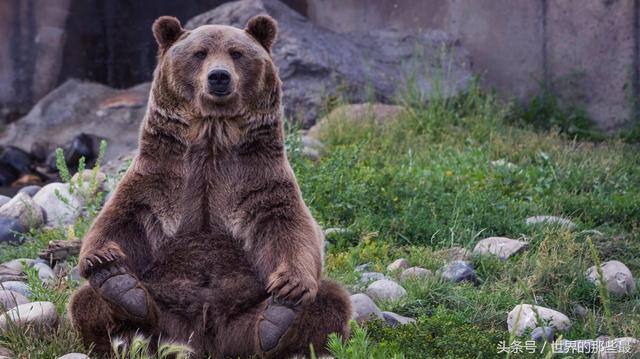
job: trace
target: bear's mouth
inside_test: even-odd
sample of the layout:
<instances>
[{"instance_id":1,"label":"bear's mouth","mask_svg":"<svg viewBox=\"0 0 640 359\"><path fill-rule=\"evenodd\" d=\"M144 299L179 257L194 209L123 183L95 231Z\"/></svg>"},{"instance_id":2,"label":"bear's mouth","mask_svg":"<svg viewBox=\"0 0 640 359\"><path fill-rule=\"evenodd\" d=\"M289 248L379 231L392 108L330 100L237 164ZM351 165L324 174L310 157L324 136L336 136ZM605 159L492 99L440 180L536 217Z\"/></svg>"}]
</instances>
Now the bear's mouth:
<instances>
[{"instance_id":1,"label":"bear's mouth","mask_svg":"<svg viewBox=\"0 0 640 359\"><path fill-rule=\"evenodd\" d=\"M233 92L227 89L214 89L209 93L211 94L218 97L225 97L231 94Z\"/></svg>"}]
</instances>

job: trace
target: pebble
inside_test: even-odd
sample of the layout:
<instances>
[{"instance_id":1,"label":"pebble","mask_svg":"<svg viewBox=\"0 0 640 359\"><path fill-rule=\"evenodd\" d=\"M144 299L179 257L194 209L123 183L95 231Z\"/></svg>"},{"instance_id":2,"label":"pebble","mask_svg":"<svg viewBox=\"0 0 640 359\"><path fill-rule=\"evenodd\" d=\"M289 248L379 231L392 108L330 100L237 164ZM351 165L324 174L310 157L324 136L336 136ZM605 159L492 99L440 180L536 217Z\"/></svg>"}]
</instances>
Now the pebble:
<instances>
[{"instance_id":1,"label":"pebble","mask_svg":"<svg viewBox=\"0 0 640 359\"><path fill-rule=\"evenodd\" d=\"M55 278L55 276L54 272L49 265L42 263L36 263L32 266L38 271L38 276L43 283L48 283Z\"/></svg>"},{"instance_id":2,"label":"pebble","mask_svg":"<svg viewBox=\"0 0 640 359\"><path fill-rule=\"evenodd\" d=\"M363 272L360 277L360 282L364 284L368 284L375 281L380 280L385 278L384 274L376 272Z\"/></svg>"},{"instance_id":3,"label":"pebble","mask_svg":"<svg viewBox=\"0 0 640 359\"><path fill-rule=\"evenodd\" d=\"M392 312L388 312L384 311L386 312L382 312L382 314L386 323L393 327L397 327L397 326L415 323L416 321L415 319L402 316L398 314Z\"/></svg>"},{"instance_id":4,"label":"pebble","mask_svg":"<svg viewBox=\"0 0 640 359\"><path fill-rule=\"evenodd\" d=\"M598 359L606 359L629 358L637 358L637 355L640 354L640 340L630 337L625 337L610 339L605 337L607 340L607 347L616 348L619 353L615 353L604 351L599 352L597 356Z\"/></svg>"},{"instance_id":5,"label":"pebble","mask_svg":"<svg viewBox=\"0 0 640 359\"><path fill-rule=\"evenodd\" d=\"M476 284L479 282L476 274L471 263L466 261L454 261L444 266L444 267L439 270L441 276L445 279L456 283L458 282L467 281Z\"/></svg>"},{"instance_id":6,"label":"pebble","mask_svg":"<svg viewBox=\"0 0 640 359\"><path fill-rule=\"evenodd\" d=\"M304 147L315 148L313 149L321 150L324 148L324 144L320 141L312 137L308 136L302 136L301 142Z\"/></svg>"},{"instance_id":7,"label":"pebble","mask_svg":"<svg viewBox=\"0 0 640 359\"><path fill-rule=\"evenodd\" d=\"M401 282L403 282L407 280L414 280L425 279L433 275L432 271L424 268L418 267L412 267L405 270L401 273L400 278Z\"/></svg>"},{"instance_id":8,"label":"pebble","mask_svg":"<svg viewBox=\"0 0 640 359\"><path fill-rule=\"evenodd\" d=\"M57 358L60 359L90 359L90 357L84 354L78 353L70 353Z\"/></svg>"},{"instance_id":9,"label":"pebble","mask_svg":"<svg viewBox=\"0 0 640 359\"><path fill-rule=\"evenodd\" d=\"M41 226L44 222L44 215L43 211L38 204L37 205L28 193L18 193L7 203L0 207L0 217L12 218L17 220L26 228L35 228Z\"/></svg>"},{"instance_id":10,"label":"pebble","mask_svg":"<svg viewBox=\"0 0 640 359\"><path fill-rule=\"evenodd\" d=\"M0 359L11 359L14 357L13 353L9 350L5 348L0 346Z\"/></svg>"},{"instance_id":11,"label":"pebble","mask_svg":"<svg viewBox=\"0 0 640 359\"><path fill-rule=\"evenodd\" d=\"M544 327L536 327L531 333L531 339L537 342L542 342L547 341L545 342L551 343L554 341L555 337L555 331L553 327L546 326Z\"/></svg>"},{"instance_id":12,"label":"pebble","mask_svg":"<svg viewBox=\"0 0 640 359\"><path fill-rule=\"evenodd\" d=\"M74 175L71 180L72 182L77 183L80 176L82 176L83 184L83 190L87 191L90 189L90 185L93 177L93 170L86 169L81 173L79 172ZM102 191L105 189L105 185L107 181L107 177L103 172L98 171L95 178L97 183L97 190Z\"/></svg>"},{"instance_id":13,"label":"pebble","mask_svg":"<svg viewBox=\"0 0 640 359\"><path fill-rule=\"evenodd\" d=\"M32 295L31 291L28 285L25 283L18 281L6 281L0 283L0 289L3 289L12 291L20 294L28 298Z\"/></svg>"},{"instance_id":14,"label":"pebble","mask_svg":"<svg viewBox=\"0 0 640 359\"><path fill-rule=\"evenodd\" d=\"M601 264L601 268L608 291L613 294L620 296L633 293L635 290L635 281L630 270L621 262L614 260L608 261ZM592 266L587 271L587 275L590 281L597 285L599 275L596 266Z\"/></svg>"},{"instance_id":15,"label":"pebble","mask_svg":"<svg viewBox=\"0 0 640 359\"><path fill-rule=\"evenodd\" d=\"M365 263L356 266L355 269L356 272L364 272L368 271L370 267L370 263Z\"/></svg>"},{"instance_id":16,"label":"pebble","mask_svg":"<svg viewBox=\"0 0 640 359\"><path fill-rule=\"evenodd\" d=\"M69 185L62 183L50 183L42 188L34 197L33 199L45 212L48 225L56 226L57 225L68 225L74 223L80 213L80 209L82 205L81 201L74 195L69 192ZM56 191L63 198L68 199L68 204L60 200L56 194Z\"/></svg>"},{"instance_id":17,"label":"pebble","mask_svg":"<svg viewBox=\"0 0 640 359\"><path fill-rule=\"evenodd\" d=\"M58 317L55 305L50 302L34 302L32 303L22 304L8 311L1 316L0 317L0 330L7 330L11 324L24 329L31 326L38 334L55 328L58 321Z\"/></svg>"},{"instance_id":18,"label":"pebble","mask_svg":"<svg viewBox=\"0 0 640 359\"><path fill-rule=\"evenodd\" d=\"M555 216L541 215L543 216L533 216L526 219L526 224L531 225L537 225L541 224L552 225L557 225L568 229L572 229L576 227L575 223L567 219Z\"/></svg>"},{"instance_id":19,"label":"pebble","mask_svg":"<svg viewBox=\"0 0 640 359\"><path fill-rule=\"evenodd\" d=\"M79 268L78 266L74 266L69 272L67 276L68 279L71 280L76 281L80 281L81 279Z\"/></svg>"},{"instance_id":20,"label":"pebble","mask_svg":"<svg viewBox=\"0 0 640 359\"><path fill-rule=\"evenodd\" d=\"M397 283L391 280L386 279L382 279L374 282L369 285L366 291L367 295L374 300L380 300L393 301L398 300L404 298L407 294L406 290L401 286Z\"/></svg>"},{"instance_id":21,"label":"pebble","mask_svg":"<svg viewBox=\"0 0 640 359\"><path fill-rule=\"evenodd\" d=\"M473 251L474 254L483 255L493 255L498 257L503 260L521 252L528 248L528 243L523 241L502 237L488 237L478 242Z\"/></svg>"},{"instance_id":22,"label":"pebble","mask_svg":"<svg viewBox=\"0 0 640 359\"><path fill-rule=\"evenodd\" d=\"M387 266L387 271L389 272L393 272L408 269L410 266L409 262L405 259L401 258L396 260Z\"/></svg>"},{"instance_id":23,"label":"pebble","mask_svg":"<svg viewBox=\"0 0 640 359\"><path fill-rule=\"evenodd\" d=\"M517 305L508 315L507 322L509 332L511 333L515 331L515 336L522 336L527 329L534 329L540 325L538 324L548 324L556 330L560 330L561 331L570 328L571 323L568 317L562 313L551 309L539 306L535 306L530 304ZM538 323L538 316L543 322L544 323Z\"/></svg>"},{"instance_id":24,"label":"pebble","mask_svg":"<svg viewBox=\"0 0 640 359\"><path fill-rule=\"evenodd\" d=\"M13 218L0 217L0 243L7 243L18 244L22 243L23 239L19 234L25 233L28 229L22 224L17 220Z\"/></svg>"},{"instance_id":25,"label":"pebble","mask_svg":"<svg viewBox=\"0 0 640 359\"><path fill-rule=\"evenodd\" d=\"M384 319L383 315L381 311L370 297L362 293L351 295L352 313L352 319L356 320L357 322L361 323L368 320L375 319Z\"/></svg>"},{"instance_id":26,"label":"pebble","mask_svg":"<svg viewBox=\"0 0 640 359\"><path fill-rule=\"evenodd\" d=\"M316 161L320 159L320 152L317 150L313 148L307 147L303 147L302 152L303 156L311 160Z\"/></svg>"},{"instance_id":27,"label":"pebble","mask_svg":"<svg viewBox=\"0 0 640 359\"><path fill-rule=\"evenodd\" d=\"M0 311L5 311L13 308L19 305L25 304L30 302L26 297L19 293L8 290L0 289Z\"/></svg>"}]
</instances>

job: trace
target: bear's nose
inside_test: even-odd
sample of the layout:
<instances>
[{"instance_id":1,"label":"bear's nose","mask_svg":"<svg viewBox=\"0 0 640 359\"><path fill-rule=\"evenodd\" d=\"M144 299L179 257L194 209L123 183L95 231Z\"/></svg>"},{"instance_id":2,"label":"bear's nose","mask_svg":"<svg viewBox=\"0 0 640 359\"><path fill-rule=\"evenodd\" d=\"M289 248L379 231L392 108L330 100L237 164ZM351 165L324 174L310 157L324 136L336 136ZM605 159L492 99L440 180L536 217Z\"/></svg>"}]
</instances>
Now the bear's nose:
<instances>
[{"instance_id":1,"label":"bear's nose","mask_svg":"<svg viewBox=\"0 0 640 359\"><path fill-rule=\"evenodd\" d=\"M208 77L208 81L211 92L217 95L225 95L229 94L229 85L231 80L231 76L229 72L225 70L221 69L217 69L209 72Z\"/></svg>"}]
</instances>

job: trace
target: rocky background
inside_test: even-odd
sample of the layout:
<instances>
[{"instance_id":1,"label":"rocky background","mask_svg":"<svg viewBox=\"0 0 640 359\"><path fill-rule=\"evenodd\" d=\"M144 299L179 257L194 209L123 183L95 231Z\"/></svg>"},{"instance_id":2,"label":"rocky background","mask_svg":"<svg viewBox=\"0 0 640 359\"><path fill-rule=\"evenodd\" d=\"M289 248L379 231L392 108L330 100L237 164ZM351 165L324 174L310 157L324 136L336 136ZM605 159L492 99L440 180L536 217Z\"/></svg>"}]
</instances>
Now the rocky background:
<instances>
[{"instance_id":1,"label":"rocky background","mask_svg":"<svg viewBox=\"0 0 640 359\"><path fill-rule=\"evenodd\" d=\"M34 31L39 42L42 34L60 33L53 47L48 44L46 49L19 48L26 62L15 62L14 98L19 104L12 108L10 103L4 108L6 120L43 94L25 116L9 124L0 137L0 144L6 147L0 158L0 186L18 186L46 182L55 176L54 148L63 146L68 163L75 163L82 155L90 161L96 157L98 144L102 138L109 142L106 161L133 150L137 144L137 131L145 110L156 48L149 29L152 22L159 15L169 13L186 20L199 9L215 7L216 1L197 1L184 8L167 1L145 6L141 3L88 1L70 3L70 13L63 16L59 13L65 3L48 2L46 13L57 13L60 20L55 31L49 25L38 23L45 20L33 13L29 5L36 6L35 2L21 2L15 6L27 12L19 18L37 22L25 24L27 32ZM280 34L273 53L284 84L284 103L286 116L306 129L312 125L332 101L360 102L371 101L390 103L408 86L425 99L437 92L448 96L464 92L472 78L469 55L455 38L441 30L425 31L417 33L387 29L355 34L339 34L315 25L294 9L277 0L243 0L224 4L185 21L185 27L192 28L205 24L224 24L241 27L254 15L268 13L279 22ZM40 75L28 69L48 66L51 71L45 75L50 77L57 73L62 83L45 96L36 84ZM49 87L58 80L49 77L43 87ZM289 1L289 5L300 6L294 1Z\"/></svg>"}]
</instances>

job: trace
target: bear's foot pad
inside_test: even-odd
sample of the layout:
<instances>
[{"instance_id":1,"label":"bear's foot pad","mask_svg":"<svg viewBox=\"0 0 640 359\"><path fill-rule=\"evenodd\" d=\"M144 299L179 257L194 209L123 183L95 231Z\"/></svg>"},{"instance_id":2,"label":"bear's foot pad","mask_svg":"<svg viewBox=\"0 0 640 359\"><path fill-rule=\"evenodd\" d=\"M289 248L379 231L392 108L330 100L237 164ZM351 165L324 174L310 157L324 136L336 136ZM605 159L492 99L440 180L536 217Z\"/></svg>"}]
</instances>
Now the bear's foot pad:
<instances>
[{"instance_id":1,"label":"bear's foot pad","mask_svg":"<svg viewBox=\"0 0 640 359\"><path fill-rule=\"evenodd\" d=\"M119 267L112 266L97 271L93 276L92 280L94 288L97 288L102 297L126 313L136 318L146 318L148 314L147 292L139 286L139 282L136 278Z\"/></svg>"},{"instance_id":2,"label":"bear's foot pad","mask_svg":"<svg viewBox=\"0 0 640 359\"><path fill-rule=\"evenodd\" d=\"M268 352L274 349L278 344L281 338L290 327L296 317L296 313L292 308L277 304L270 304L263 313L263 318L259 324L259 338L262 351Z\"/></svg>"}]
</instances>

